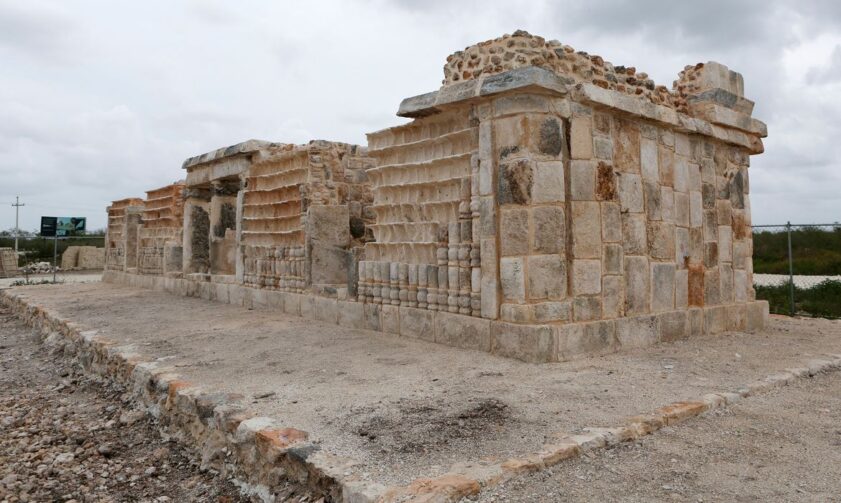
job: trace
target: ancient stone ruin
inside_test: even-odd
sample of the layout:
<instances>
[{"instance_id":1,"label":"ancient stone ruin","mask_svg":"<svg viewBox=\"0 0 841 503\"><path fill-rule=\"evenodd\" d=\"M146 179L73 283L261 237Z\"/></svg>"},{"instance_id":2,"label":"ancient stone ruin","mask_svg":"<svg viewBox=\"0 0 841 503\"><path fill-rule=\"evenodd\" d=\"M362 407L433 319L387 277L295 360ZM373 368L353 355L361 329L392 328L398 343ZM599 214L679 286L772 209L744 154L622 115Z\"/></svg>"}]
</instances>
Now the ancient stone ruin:
<instances>
[{"instance_id":1,"label":"ancient stone ruin","mask_svg":"<svg viewBox=\"0 0 841 503\"><path fill-rule=\"evenodd\" d=\"M147 196L143 203L142 225L139 230L138 249L138 272L142 274L171 274L180 275L182 271L182 237L184 193L184 182L178 182L153 190L147 191Z\"/></svg>"},{"instance_id":2,"label":"ancient stone ruin","mask_svg":"<svg viewBox=\"0 0 841 503\"><path fill-rule=\"evenodd\" d=\"M105 258L105 249L94 246L68 246L62 254L61 259L61 269L66 271L69 270L96 270L104 268Z\"/></svg>"},{"instance_id":3,"label":"ancient stone ruin","mask_svg":"<svg viewBox=\"0 0 841 503\"><path fill-rule=\"evenodd\" d=\"M19 272L18 261L18 256L13 248L5 247L0 247L0 278L8 278L17 276Z\"/></svg>"},{"instance_id":4,"label":"ancient stone ruin","mask_svg":"<svg viewBox=\"0 0 841 503\"><path fill-rule=\"evenodd\" d=\"M110 270L131 272L137 269L137 248L138 228L141 223L143 207L143 200L138 198L127 198L115 201L106 209L108 217L105 242L106 246L105 269Z\"/></svg>"},{"instance_id":5,"label":"ancient stone ruin","mask_svg":"<svg viewBox=\"0 0 841 503\"><path fill-rule=\"evenodd\" d=\"M533 361L557 361L709 333L762 328L768 304L754 300L748 169L750 155L762 153L765 124L751 117L753 103L745 98L741 75L714 61L684 68L671 89L654 84L647 75L522 31L458 51L448 57L440 90L403 100L397 114L413 121L368 135L368 149L323 141L300 146L252 141L186 160L182 275L165 280L139 281L136 276L110 275L108 279L300 315L353 327L377 330Z\"/></svg>"}]
</instances>

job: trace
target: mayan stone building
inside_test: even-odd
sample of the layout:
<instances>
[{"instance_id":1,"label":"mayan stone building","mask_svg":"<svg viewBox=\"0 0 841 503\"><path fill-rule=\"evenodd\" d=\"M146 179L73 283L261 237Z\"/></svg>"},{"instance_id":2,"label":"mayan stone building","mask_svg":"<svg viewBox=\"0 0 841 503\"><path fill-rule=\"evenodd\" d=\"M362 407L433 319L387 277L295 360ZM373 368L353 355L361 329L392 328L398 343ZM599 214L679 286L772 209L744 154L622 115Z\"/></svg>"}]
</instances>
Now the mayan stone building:
<instances>
[{"instance_id":1,"label":"mayan stone building","mask_svg":"<svg viewBox=\"0 0 841 503\"><path fill-rule=\"evenodd\" d=\"M241 231L242 282L250 286L292 292L312 291L318 294L346 298L349 287L355 295L355 267L364 242L371 239L369 226L374 220L370 206L372 199L366 172L374 163L359 146L325 141L313 141L304 145L276 145L260 150L253 158L247 174L242 206Z\"/></svg>"},{"instance_id":2,"label":"mayan stone building","mask_svg":"<svg viewBox=\"0 0 841 503\"><path fill-rule=\"evenodd\" d=\"M360 300L394 312L399 332L537 361L562 360L581 353L605 352L707 333L762 326L765 304L753 302L748 169L750 155L760 153L766 126L750 116L754 104L744 97L742 76L715 62L684 68L672 89L654 85L647 75L521 31L509 36L471 46L448 57L441 90L404 100L397 115L414 118L411 123L369 134L369 149L379 164L368 173L375 193L375 243L366 244L365 260L360 264ZM489 322L467 322L467 315Z\"/></svg>"},{"instance_id":3,"label":"mayan stone building","mask_svg":"<svg viewBox=\"0 0 841 503\"><path fill-rule=\"evenodd\" d=\"M520 31L458 51L447 58L440 90L403 100L397 113L410 123L368 134L368 148L322 141L290 145L252 140L185 160L183 275L105 273L105 279L317 319L349 327L381 331L536 362L558 361L726 331L762 329L768 313L767 302L754 300L748 170L750 155L762 153L766 126L751 116L753 103L745 97L742 76L715 62L685 67L671 88L655 84L646 74ZM114 203L114 235L130 236L118 219L127 202Z\"/></svg>"},{"instance_id":4,"label":"mayan stone building","mask_svg":"<svg viewBox=\"0 0 841 503\"><path fill-rule=\"evenodd\" d=\"M142 274L175 274L180 275L182 271L182 242L184 182L183 181L145 192L147 196L143 203L142 226L139 230L138 247L138 272Z\"/></svg>"},{"instance_id":5,"label":"mayan stone building","mask_svg":"<svg viewBox=\"0 0 841 503\"><path fill-rule=\"evenodd\" d=\"M138 198L127 198L115 201L106 209L108 217L105 244L106 242L105 269L118 271L135 270L137 266L137 243L139 226L141 225L143 208L143 200Z\"/></svg>"}]
</instances>

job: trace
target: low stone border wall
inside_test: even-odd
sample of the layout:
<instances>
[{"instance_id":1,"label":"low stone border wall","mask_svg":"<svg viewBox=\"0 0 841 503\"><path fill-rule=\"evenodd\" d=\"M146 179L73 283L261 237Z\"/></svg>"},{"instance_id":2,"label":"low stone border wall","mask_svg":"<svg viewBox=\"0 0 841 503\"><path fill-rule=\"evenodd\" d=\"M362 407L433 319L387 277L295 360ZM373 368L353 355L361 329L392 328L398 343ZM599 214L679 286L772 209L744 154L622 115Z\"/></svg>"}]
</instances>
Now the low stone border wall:
<instances>
[{"instance_id":1,"label":"low stone border wall","mask_svg":"<svg viewBox=\"0 0 841 503\"><path fill-rule=\"evenodd\" d=\"M490 320L464 315L399 306L362 303L318 296L254 288L233 283L209 282L169 277L140 275L107 270L103 275L104 282L154 290L257 309L273 309L287 314L340 325L348 328L365 329L425 340L458 348L478 350L533 363L565 361L580 357L604 354L707 334L715 334L727 331L760 330L767 322L769 310L767 301L756 301L740 304L694 308L619 319L551 325L521 324Z\"/></svg>"},{"instance_id":2,"label":"low stone border wall","mask_svg":"<svg viewBox=\"0 0 841 503\"><path fill-rule=\"evenodd\" d=\"M610 428L584 428L580 434L560 437L537 452L503 461L464 462L452 466L447 474L433 478L419 478L406 486L390 487L360 480L350 473L354 460L330 455L307 441L307 432L280 425L270 417L257 417L241 404L242 396L214 392L184 380L173 369L152 361L144 361L133 345L122 345L60 317L39 306L27 303L25 294L0 291L0 304L10 307L29 325L39 330L43 338L64 346L65 355L75 359L87 371L104 376L126 386L171 435L197 448L203 464L244 481L243 488L271 502L273 490L285 481L300 484L326 496L328 500L352 503L441 502L455 501L522 474L547 468L591 450L604 448L651 434L662 428L802 378L841 368L841 354L830 355L830 359L815 359L798 368L791 368L729 391L710 393L694 399L675 402L649 413L626 418L620 425Z\"/></svg>"},{"instance_id":3,"label":"low stone border wall","mask_svg":"<svg viewBox=\"0 0 841 503\"><path fill-rule=\"evenodd\" d=\"M0 304L9 307L28 325L38 330L42 338L57 346L62 346L65 356L75 359L85 371L100 375L125 386L140 404L156 417L169 434L195 448L200 453L202 467L212 467L225 476L233 476L240 480L245 491L258 495L265 501L274 501L273 492L285 482L299 484L333 501L360 503L375 501L385 489L381 486L358 480L347 469L354 464L353 460L337 457L320 450L318 445L308 442L306 432L278 424L273 418L255 416L242 403L243 396L214 392L185 380L171 368L154 361L143 360L134 345L122 345L98 334L97 330L85 330L76 323L63 319L41 307L27 302L25 295L0 290Z\"/></svg>"}]
</instances>

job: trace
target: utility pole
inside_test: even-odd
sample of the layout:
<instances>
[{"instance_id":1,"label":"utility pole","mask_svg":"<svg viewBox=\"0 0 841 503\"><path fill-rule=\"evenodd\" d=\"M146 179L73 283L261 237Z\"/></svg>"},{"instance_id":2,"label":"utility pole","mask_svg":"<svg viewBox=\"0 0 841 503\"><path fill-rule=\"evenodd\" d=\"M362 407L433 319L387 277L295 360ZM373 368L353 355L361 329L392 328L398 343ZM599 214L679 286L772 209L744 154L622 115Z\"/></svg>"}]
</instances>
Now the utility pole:
<instances>
[{"instance_id":1,"label":"utility pole","mask_svg":"<svg viewBox=\"0 0 841 503\"><path fill-rule=\"evenodd\" d=\"M15 207L16 214L15 225L15 235L14 248L16 255L18 251L19 222L19 208L26 205L19 202L19 196L16 196L16 202L11 206Z\"/></svg>"}]
</instances>

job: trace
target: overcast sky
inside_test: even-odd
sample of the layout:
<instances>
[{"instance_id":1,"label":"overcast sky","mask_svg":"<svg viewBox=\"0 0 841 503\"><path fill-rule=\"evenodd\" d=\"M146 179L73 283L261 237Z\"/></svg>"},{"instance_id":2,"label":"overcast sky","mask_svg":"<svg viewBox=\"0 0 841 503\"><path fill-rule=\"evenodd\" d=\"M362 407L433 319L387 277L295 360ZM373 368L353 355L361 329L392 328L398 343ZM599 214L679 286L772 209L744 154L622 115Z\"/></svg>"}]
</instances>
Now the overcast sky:
<instances>
[{"instance_id":1,"label":"overcast sky","mask_svg":"<svg viewBox=\"0 0 841 503\"><path fill-rule=\"evenodd\" d=\"M744 74L746 95L756 102L754 115L769 125L764 154L751 158L751 195L754 223L818 223L841 221L841 2L831 1L590 1L548 2L427 0L302 2L189 0L85 1L0 0L0 229L14 226L14 195L22 197L21 228L36 229L41 215L89 217L89 228L103 228L108 201L136 195L184 177L180 165L185 158L251 138L300 143L317 138L365 144L365 133L404 122L394 115L402 98L438 89L446 56L473 43L522 29L643 71L669 87L684 65L715 59Z\"/></svg>"}]
</instances>

